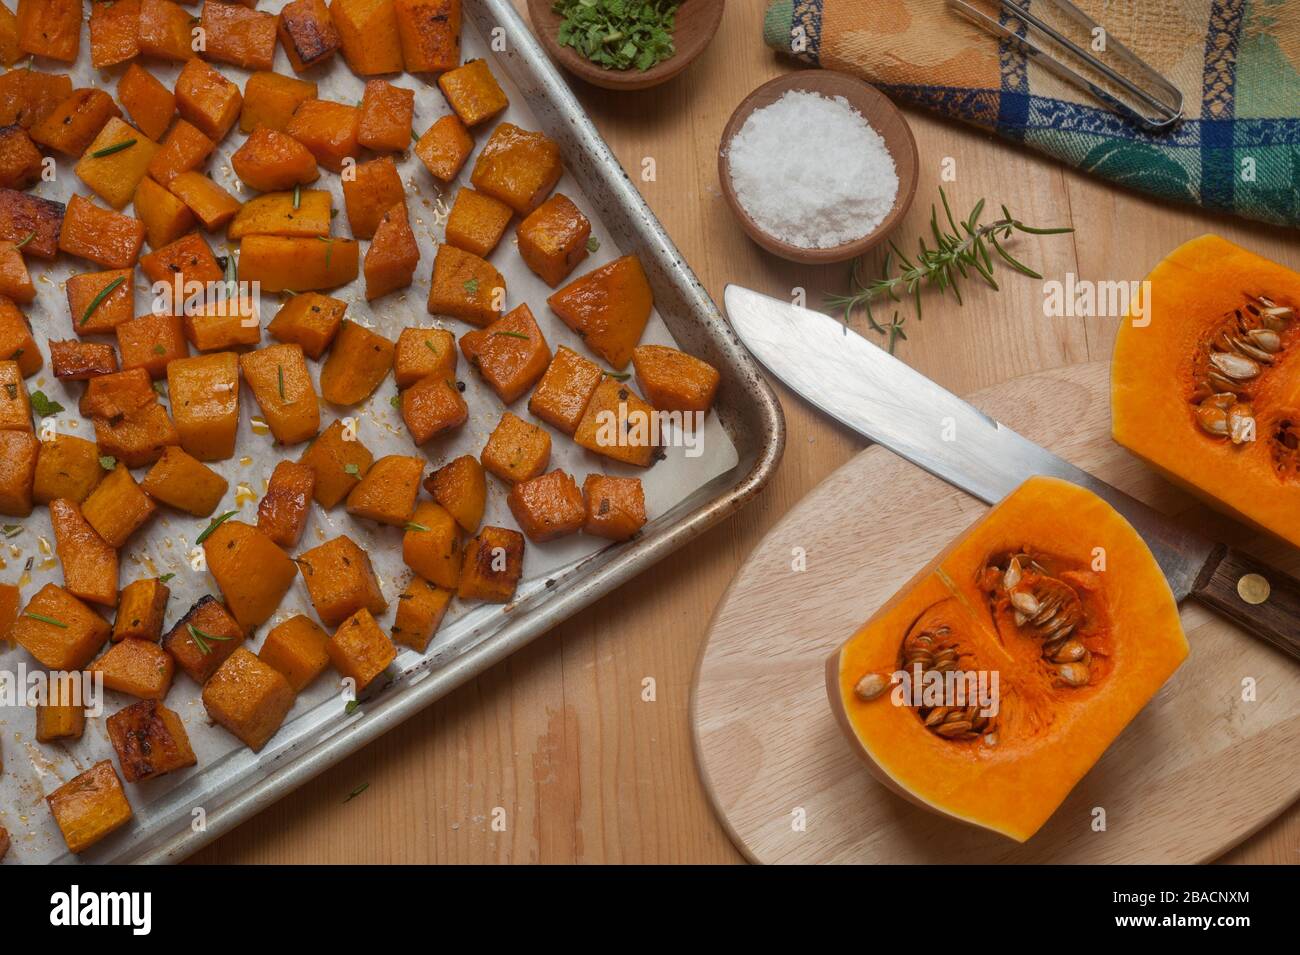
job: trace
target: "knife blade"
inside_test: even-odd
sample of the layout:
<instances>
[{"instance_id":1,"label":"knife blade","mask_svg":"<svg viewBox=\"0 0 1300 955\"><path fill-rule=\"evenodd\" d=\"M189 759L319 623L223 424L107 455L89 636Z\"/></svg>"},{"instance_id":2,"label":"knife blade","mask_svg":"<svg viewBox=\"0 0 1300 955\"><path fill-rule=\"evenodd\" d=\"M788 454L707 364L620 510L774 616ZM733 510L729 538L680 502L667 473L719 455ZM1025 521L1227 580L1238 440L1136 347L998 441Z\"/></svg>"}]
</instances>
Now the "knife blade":
<instances>
[{"instance_id":1,"label":"knife blade","mask_svg":"<svg viewBox=\"0 0 1300 955\"><path fill-rule=\"evenodd\" d=\"M1300 659L1300 583L1172 521L1149 506L1043 448L972 406L829 316L738 286L728 285L723 296L727 315L739 338L766 369L804 399L843 424L947 482L988 503L995 504L1033 474L1063 478L1093 491L1117 509L1145 539L1178 601L1193 595ZM1260 574L1270 586L1270 596L1260 603L1250 603L1238 591L1238 580L1246 574Z\"/></svg>"}]
</instances>

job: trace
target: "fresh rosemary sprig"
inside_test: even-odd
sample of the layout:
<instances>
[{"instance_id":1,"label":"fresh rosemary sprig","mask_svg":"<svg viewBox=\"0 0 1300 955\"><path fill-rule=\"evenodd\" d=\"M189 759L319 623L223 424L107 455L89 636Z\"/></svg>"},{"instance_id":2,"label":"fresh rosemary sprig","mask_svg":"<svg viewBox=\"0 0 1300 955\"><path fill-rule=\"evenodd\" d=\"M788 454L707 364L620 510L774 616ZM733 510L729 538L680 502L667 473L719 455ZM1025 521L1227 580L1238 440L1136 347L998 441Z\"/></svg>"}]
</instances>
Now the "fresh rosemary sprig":
<instances>
[{"instance_id":1,"label":"fresh rosemary sprig","mask_svg":"<svg viewBox=\"0 0 1300 955\"><path fill-rule=\"evenodd\" d=\"M1018 273L1041 280L1042 275L1017 259L1003 245L1016 232L1037 235L1052 235L1073 232L1071 228L1041 228L1029 226L1013 216L1005 204L1001 206L1002 217L992 222L980 223L986 202L981 198L963 222L955 220L946 194L941 187L940 196L948 228L941 227L937 207L932 205L930 225L932 244L922 234L914 261L891 240L883 263L881 277L865 282L861 274L862 259L855 260L851 274L851 286L848 294L827 296L826 305L840 311L846 324L860 308L873 331L887 337L889 352L893 353L897 340L907 338L897 311L888 325L878 322L872 311L872 302L883 297L899 304L907 294L913 298L918 322L923 318L922 291L925 287L937 288L940 294L950 290L958 303L963 303L959 283L974 273L996 292L999 286L993 275L994 253Z\"/></svg>"}]
</instances>

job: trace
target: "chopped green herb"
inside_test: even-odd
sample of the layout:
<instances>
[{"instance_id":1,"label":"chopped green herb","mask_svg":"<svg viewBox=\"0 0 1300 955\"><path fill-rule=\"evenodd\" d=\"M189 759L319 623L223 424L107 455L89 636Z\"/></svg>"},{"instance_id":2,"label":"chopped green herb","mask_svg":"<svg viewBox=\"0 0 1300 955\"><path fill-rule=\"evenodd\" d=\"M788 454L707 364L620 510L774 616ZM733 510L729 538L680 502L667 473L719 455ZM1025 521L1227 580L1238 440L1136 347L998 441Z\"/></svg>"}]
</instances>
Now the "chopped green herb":
<instances>
[{"instance_id":1,"label":"chopped green herb","mask_svg":"<svg viewBox=\"0 0 1300 955\"><path fill-rule=\"evenodd\" d=\"M389 400L390 405L394 408L400 408L401 402L400 395L393 395Z\"/></svg>"},{"instance_id":2,"label":"chopped green herb","mask_svg":"<svg viewBox=\"0 0 1300 955\"><path fill-rule=\"evenodd\" d=\"M161 583L167 583L175 577L174 573L170 572L160 576L158 579Z\"/></svg>"},{"instance_id":3,"label":"chopped green herb","mask_svg":"<svg viewBox=\"0 0 1300 955\"><path fill-rule=\"evenodd\" d=\"M495 336L502 336L520 339L527 341L532 341L529 335L523 333L511 331L497 331L492 333Z\"/></svg>"},{"instance_id":4,"label":"chopped green herb","mask_svg":"<svg viewBox=\"0 0 1300 955\"><path fill-rule=\"evenodd\" d=\"M29 400L33 409L38 416L43 417L59 414L66 409L59 402L51 400L39 389L31 393Z\"/></svg>"},{"instance_id":5,"label":"chopped green herb","mask_svg":"<svg viewBox=\"0 0 1300 955\"><path fill-rule=\"evenodd\" d=\"M131 139L122 141L103 148L92 153L90 158L100 158L108 156L132 147L137 144L137 140L133 138Z\"/></svg>"},{"instance_id":6,"label":"chopped green herb","mask_svg":"<svg viewBox=\"0 0 1300 955\"><path fill-rule=\"evenodd\" d=\"M281 290L281 294L287 294L292 297L300 293L290 288L285 288Z\"/></svg>"},{"instance_id":7,"label":"chopped green herb","mask_svg":"<svg viewBox=\"0 0 1300 955\"><path fill-rule=\"evenodd\" d=\"M64 629L68 629L68 624L59 620L36 612L25 610L23 615L30 618Z\"/></svg>"},{"instance_id":8,"label":"chopped green herb","mask_svg":"<svg viewBox=\"0 0 1300 955\"><path fill-rule=\"evenodd\" d=\"M673 35L680 0L554 0L551 9L562 17L557 36L560 45L570 47L593 63L607 69L645 71L676 54Z\"/></svg>"},{"instance_id":9,"label":"chopped green herb","mask_svg":"<svg viewBox=\"0 0 1300 955\"><path fill-rule=\"evenodd\" d=\"M369 788L369 783L364 783L359 786L350 792L343 802L345 803L350 801Z\"/></svg>"},{"instance_id":10,"label":"chopped green herb","mask_svg":"<svg viewBox=\"0 0 1300 955\"><path fill-rule=\"evenodd\" d=\"M6 393L11 400L17 399L18 395L18 388L16 383L6 383L5 386Z\"/></svg>"},{"instance_id":11,"label":"chopped green herb","mask_svg":"<svg viewBox=\"0 0 1300 955\"><path fill-rule=\"evenodd\" d=\"M358 709L360 705L358 700L352 699L354 700L349 700L345 706L345 714L350 715Z\"/></svg>"},{"instance_id":12,"label":"chopped green herb","mask_svg":"<svg viewBox=\"0 0 1300 955\"><path fill-rule=\"evenodd\" d=\"M592 235L588 239L586 243L586 248L589 253L594 253L598 251L600 247L600 241L596 236Z\"/></svg>"},{"instance_id":13,"label":"chopped green herb","mask_svg":"<svg viewBox=\"0 0 1300 955\"><path fill-rule=\"evenodd\" d=\"M167 383L163 380L157 380L152 383L153 390L159 395L162 396L166 394Z\"/></svg>"},{"instance_id":14,"label":"chopped green herb","mask_svg":"<svg viewBox=\"0 0 1300 955\"><path fill-rule=\"evenodd\" d=\"M293 201L292 206L294 210L299 210L301 203L301 184L295 184L293 194Z\"/></svg>"},{"instance_id":15,"label":"chopped green herb","mask_svg":"<svg viewBox=\"0 0 1300 955\"><path fill-rule=\"evenodd\" d=\"M84 325L98 307L114 290L125 282L125 276L119 276L102 289L92 300L83 315L79 323L80 325Z\"/></svg>"},{"instance_id":16,"label":"chopped green herb","mask_svg":"<svg viewBox=\"0 0 1300 955\"><path fill-rule=\"evenodd\" d=\"M159 355L166 355L166 350L163 345L159 344L155 344L152 349L154 354Z\"/></svg>"},{"instance_id":17,"label":"chopped green herb","mask_svg":"<svg viewBox=\"0 0 1300 955\"><path fill-rule=\"evenodd\" d=\"M207 655L211 652L211 647L207 641L225 642L234 638L227 636L219 636L208 633L198 628L191 623L187 625L187 630L192 639L202 654Z\"/></svg>"},{"instance_id":18,"label":"chopped green herb","mask_svg":"<svg viewBox=\"0 0 1300 955\"><path fill-rule=\"evenodd\" d=\"M466 292L471 295L477 295L479 288L479 281L475 277L467 280L463 283L463 287Z\"/></svg>"},{"instance_id":19,"label":"chopped green herb","mask_svg":"<svg viewBox=\"0 0 1300 955\"><path fill-rule=\"evenodd\" d=\"M282 365L277 365L278 389L279 399L282 401L286 400L284 384L284 375Z\"/></svg>"},{"instance_id":20,"label":"chopped green herb","mask_svg":"<svg viewBox=\"0 0 1300 955\"><path fill-rule=\"evenodd\" d=\"M410 531L422 532L431 530L430 528L417 522L411 521L406 523L405 530Z\"/></svg>"},{"instance_id":21,"label":"chopped green herb","mask_svg":"<svg viewBox=\"0 0 1300 955\"><path fill-rule=\"evenodd\" d=\"M437 349L429 340L425 339L424 342L425 345L433 354L438 355L439 353Z\"/></svg>"},{"instance_id":22,"label":"chopped green herb","mask_svg":"<svg viewBox=\"0 0 1300 955\"><path fill-rule=\"evenodd\" d=\"M20 249L27 245L36 235L36 230L31 230L25 237L15 244L15 249Z\"/></svg>"},{"instance_id":23,"label":"chopped green herb","mask_svg":"<svg viewBox=\"0 0 1300 955\"><path fill-rule=\"evenodd\" d=\"M6 538L11 538L16 536L23 531L22 525L16 524L7 524L0 528Z\"/></svg>"},{"instance_id":24,"label":"chopped green herb","mask_svg":"<svg viewBox=\"0 0 1300 955\"><path fill-rule=\"evenodd\" d=\"M213 519L206 529L198 535L195 541L196 545L201 544L223 523L238 512L233 510L224 513Z\"/></svg>"},{"instance_id":25,"label":"chopped green herb","mask_svg":"<svg viewBox=\"0 0 1300 955\"><path fill-rule=\"evenodd\" d=\"M115 469L117 462L115 456L105 455L101 455L98 460L102 469L106 471L111 471Z\"/></svg>"},{"instance_id":26,"label":"chopped green herb","mask_svg":"<svg viewBox=\"0 0 1300 955\"><path fill-rule=\"evenodd\" d=\"M359 480L360 474L359 466L354 463L349 463L344 465L343 471L348 474L358 478Z\"/></svg>"},{"instance_id":27,"label":"chopped green herb","mask_svg":"<svg viewBox=\"0 0 1300 955\"><path fill-rule=\"evenodd\" d=\"M330 262L332 254L333 242L334 241L332 237L317 236L318 240L326 243L326 250L324 264L327 270L330 266Z\"/></svg>"}]
</instances>

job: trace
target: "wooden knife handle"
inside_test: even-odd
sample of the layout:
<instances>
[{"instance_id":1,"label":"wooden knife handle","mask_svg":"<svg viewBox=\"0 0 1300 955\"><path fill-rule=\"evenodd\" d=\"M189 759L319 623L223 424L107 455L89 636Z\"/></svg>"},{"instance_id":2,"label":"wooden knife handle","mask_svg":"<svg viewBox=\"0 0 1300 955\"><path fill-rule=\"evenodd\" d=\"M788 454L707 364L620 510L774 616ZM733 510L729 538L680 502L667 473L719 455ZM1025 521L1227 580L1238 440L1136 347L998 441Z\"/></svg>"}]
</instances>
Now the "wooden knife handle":
<instances>
[{"instance_id":1,"label":"wooden knife handle","mask_svg":"<svg viewBox=\"0 0 1300 955\"><path fill-rule=\"evenodd\" d=\"M1220 545L1214 552L1195 583L1191 595L1294 658L1300 661L1300 581L1225 545Z\"/></svg>"}]
</instances>

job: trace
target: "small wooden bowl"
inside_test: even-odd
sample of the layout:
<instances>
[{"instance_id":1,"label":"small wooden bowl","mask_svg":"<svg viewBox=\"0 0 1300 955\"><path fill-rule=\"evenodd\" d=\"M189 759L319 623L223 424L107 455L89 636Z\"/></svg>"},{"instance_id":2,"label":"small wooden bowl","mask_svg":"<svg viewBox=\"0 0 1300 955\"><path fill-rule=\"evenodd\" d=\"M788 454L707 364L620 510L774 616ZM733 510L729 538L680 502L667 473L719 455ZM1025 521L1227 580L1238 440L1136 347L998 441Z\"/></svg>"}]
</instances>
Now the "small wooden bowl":
<instances>
[{"instance_id":1,"label":"small wooden bowl","mask_svg":"<svg viewBox=\"0 0 1300 955\"><path fill-rule=\"evenodd\" d=\"M561 17L552 10L553 0L529 0L528 9L534 32L551 57L572 74L594 85L611 90L643 90L663 83L682 73L707 47L716 33L724 11L725 0L683 0L676 16L673 38L676 49L675 55L645 71L605 69L591 62L570 47L560 45L557 40Z\"/></svg>"},{"instance_id":2,"label":"small wooden bowl","mask_svg":"<svg viewBox=\"0 0 1300 955\"><path fill-rule=\"evenodd\" d=\"M726 200L746 231L757 244L781 258L805 264L827 264L845 261L862 255L886 238L910 208L916 191L919 164L915 139L904 116L885 95L871 85L848 74L825 70L810 69L783 75L759 87L741 102L724 128L718 154L720 184ZM894 161L899 181L897 196L893 207L876 229L861 238L839 246L824 248L806 248L785 242L764 231L742 206L735 192L726 153L731 142L753 111L770 105L790 90L814 92L827 97L843 97L861 114L882 138ZM801 148L801 144L791 144L793 148Z\"/></svg>"}]
</instances>

